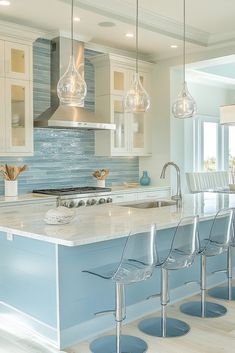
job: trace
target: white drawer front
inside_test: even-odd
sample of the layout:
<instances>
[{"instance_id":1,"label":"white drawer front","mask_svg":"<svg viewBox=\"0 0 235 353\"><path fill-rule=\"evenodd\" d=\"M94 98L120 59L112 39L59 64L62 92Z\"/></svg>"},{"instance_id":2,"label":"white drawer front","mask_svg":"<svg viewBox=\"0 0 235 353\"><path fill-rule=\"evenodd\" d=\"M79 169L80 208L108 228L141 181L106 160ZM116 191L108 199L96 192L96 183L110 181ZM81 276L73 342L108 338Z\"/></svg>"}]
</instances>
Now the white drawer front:
<instances>
[{"instance_id":1,"label":"white drawer front","mask_svg":"<svg viewBox=\"0 0 235 353\"><path fill-rule=\"evenodd\" d=\"M113 202L114 203L124 202L129 201L136 201L137 199L137 194L135 193L130 193L128 194L117 194L111 195Z\"/></svg>"},{"instance_id":2,"label":"white drawer front","mask_svg":"<svg viewBox=\"0 0 235 353\"><path fill-rule=\"evenodd\" d=\"M138 193L138 200L149 199L154 199L165 198L169 198L170 196L170 192L167 190L160 190L158 191L151 191Z\"/></svg>"}]
</instances>

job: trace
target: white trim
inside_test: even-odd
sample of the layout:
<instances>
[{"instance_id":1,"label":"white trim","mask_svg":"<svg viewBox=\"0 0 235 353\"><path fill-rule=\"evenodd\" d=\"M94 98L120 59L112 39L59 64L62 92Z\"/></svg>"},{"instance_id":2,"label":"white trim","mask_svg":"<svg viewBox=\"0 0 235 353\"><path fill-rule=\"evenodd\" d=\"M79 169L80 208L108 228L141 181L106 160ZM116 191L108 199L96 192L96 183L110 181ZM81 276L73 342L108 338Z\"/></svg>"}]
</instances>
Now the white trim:
<instances>
[{"instance_id":1,"label":"white trim","mask_svg":"<svg viewBox=\"0 0 235 353\"><path fill-rule=\"evenodd\" d=\"M204 139L203 138L203 122L212 122L217 123L217 143L216 170L228 170L228 135L227 128L219 124L219 117L215 116L210 116L201 114L196 116L196 119L194 119L193 130L194 141L193 142L194 146L193 165L193 171L198 172L203 171L203 152L204 148L203 143Z\"/></svg>"},{"instance_id":2,"label":"white trim","mask_svg":"<svg viewBox=\"0 0 235 353\"><path fill-rule=\"evenodd\" d=\"M135 59L136 55L136 53L137 52L133 51L124 50L98 44L94 42L86 42L85 45L85 49L96 51L107 54L111 54L123 56L128 57ZM149 54L145 54L139 53L139 56L140 60L146 61L154 63L154 61L152 60L150 60L150 58Z\"/></svg>"},{"instance_id":3,"label":"white trim","mask_svg":"<svg viewBox=\"0 0 235 353\"><path fill-rule=\"evenodd\" d=\"M17 325L18 325L24 330L31 333L39 339L56 348L58 348L57 345L57 341L52 338L48 338L51 336L56 336L56 329L53 327L39 320L28 314L23 312L16 308L2 301L0 301L0 308L1 316L0 321L3 316L4 319L4 314L10 314L10 318L9 321L13 322ZM17 314L17 318L14 319L14 314Z\"/></svg>"},{"instance_id":4,"label":"white trim","mask_svg":"<svg viewBox=\"0 0 235 353\"><path fill-rule=\"evenodd\" d=\"M194 82L202 84L211 86L211 85L228 89L234 90L235 88L235 79L223 76L205 72L195 69L188 69L186 75L187 73L187 82Z\"/></svg>"},{"instance_id":5,"label":"white trim","mask_svg":"<svg viewBox=\"0 0 235 353\"><path fill-rule=\"evenodd\" d=\"M66 38L71 39L71 33L67 31L56 30L58 31L54 31L48 32L46 34L46 39L50 39L49 40L53 39L57 37L62 37ZM88 42L92 40L92 36L85 35L79 34L74 33L74 40L75 40L83 42ZM44 37L45 39L45 36Z\"/></svg>"},{"instance_id":6,"label":"white trim","mask_svg":"<svg viewBox=\"0 0 235 353\"><path fill-rule=\"evenodd\" d=\"M58 348L61 348L61 335L60 316L60 295L59 270L59 253L58 255L59 247L57 243L55 246L55 252L56 270L56 312L57 330L57 342Z\"/></svg>"},{"instance_id":7,"label":"white trim","mask_svg":"<svg viewBox=\"0 0 235 353\"><path fill-rule=\"evenodd\" d=\"M114 66L116 65L120 67L120 65L123 65L124 69L132 69L132 71L134 66L135 68L135 59L115 54L99 54L101 55L94 56L88 59L96 66L96 67L108 65ZM140 60L139 61L139 69L143 71L146 70L148 71L153 69L154 65L153 63L148 62Z\"/></svg>"},{"instance_id":8,"label":"white trim","mask_svg":"<svg viewBox=\"0 0 235 353\"><path fill-rule=\"evenodd\" d=\"M112 6L110 6L110 0L104 0L100 2L96 0L78 0L75 5L79 8L96 13L109 18L129 24L134 25L135 23L135 12L132 4L127 1L123 0L112 0ZM178 39L182 40L182 21L179 22L171 18L159 15L158 13L154 12L143 7L140 8L141 15L141 19L139 22L139 27L154 32L158 33ZM206 47L208 44L210 34L207 32L191 26L187 25L186 30L186 37L188 42L194 43ZM71 0L60 0L60 1L68 4Z\"/></svg>"},{"instance_id":9,"label":"white trim","mask_svg":"<svg viewBox=\"0 0 235 353\"><path fill-rule=\"evenodd\" d=\"M46 33L46 32L40 30L32 27L17 24L12 22L0 20L0 37L3 39L8 40L14 38L19 42L20 39L24 42L32 44L37 38L41 37L45 37Z\"/></svg>"}]
</instances>

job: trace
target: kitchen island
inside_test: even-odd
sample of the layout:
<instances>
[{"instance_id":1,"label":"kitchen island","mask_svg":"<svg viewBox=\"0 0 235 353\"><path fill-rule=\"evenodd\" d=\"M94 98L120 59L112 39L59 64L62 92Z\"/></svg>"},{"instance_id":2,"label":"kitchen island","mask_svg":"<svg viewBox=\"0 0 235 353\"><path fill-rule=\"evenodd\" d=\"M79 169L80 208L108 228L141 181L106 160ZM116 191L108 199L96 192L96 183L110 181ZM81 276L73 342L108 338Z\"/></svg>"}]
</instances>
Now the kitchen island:
<instances>
[{"instance_id":1,"label":"kitchen island","mask_svg":"<svg viewBox=\"0 0 235 353\"><path fill-rule=\"evenodd\" d=\"M200 233L202 237L207 235L214 215L220 209L227 207L235 207L235 195L210 193L184 195L182 208L177 209L175 205L156 208L141 209L123 204L109 204L98 206L80 208L76 210L76 216L70 224L64 225L49 225L44 222L44 216L49 207L42 204L19 207L5 207L1 209L0 218L0 234L1 250L0 263L1 267L0 276L0 306L2 317L17 321L36 332L56 347L61 349L86 338L109 329L114 325L113 315L98 316L94 315L98 311L114 309L114 287L111 281L103 280L82 272L83 270L119 261L121 252L126 238L130 231L134 231L144 224L156 223L158 231L157 243L159 252L169 249L175 226L183 216L200 215ZM146 301L147 297L159 291L160 285L160 273L157 269L151 279L143 283L138 283L127 287L127 322L156 310L159 306L159 297ZM185 282L199 280L199 265L197 259L191 269L176 271L170 280L171 286L171 300L178 300L199 292L199 287L196 283L186 287ZM208 260L208 273L218 269L225 268L226 260L224 254ZM227 280L224 274L217 273L208 276L209 287Z\"/></svg>"}]
</instances>

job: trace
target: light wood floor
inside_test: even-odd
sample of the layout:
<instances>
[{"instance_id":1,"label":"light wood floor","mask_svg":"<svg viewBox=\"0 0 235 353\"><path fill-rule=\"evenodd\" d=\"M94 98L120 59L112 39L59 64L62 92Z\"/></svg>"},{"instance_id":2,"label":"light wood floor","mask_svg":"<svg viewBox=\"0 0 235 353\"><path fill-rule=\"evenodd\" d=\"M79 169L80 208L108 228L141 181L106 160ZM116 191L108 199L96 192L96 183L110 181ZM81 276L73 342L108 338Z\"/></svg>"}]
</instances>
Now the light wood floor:
<instances>
[{"instance_id":1,"label":"light wood floor","mask_svg":"<svg viewBox=\"0 0 235 353\"><path fill-rule=\"evenodd\" d=\"M222 304L223 302L229 311L224 317L213 319L204 319L187 316L179 312L178 308L181 303L169 306L169 316L184 320L191 325L191 330L185 337L164 339L160 338L153 338L144 334L137 329L138 320L132 323L124 326L123 333L136 335L145 340L148 344L148 349L147 353L235 353L235 302L221 301L210 298L210 300ZM21 332L19 328L10 328L0 322L0 353L59 353L53 349L38 343L33 336ZM76 346L66 349L65 352L70 353L90 353L88 341L77 344Z\"/></svg>"}]
</instances>

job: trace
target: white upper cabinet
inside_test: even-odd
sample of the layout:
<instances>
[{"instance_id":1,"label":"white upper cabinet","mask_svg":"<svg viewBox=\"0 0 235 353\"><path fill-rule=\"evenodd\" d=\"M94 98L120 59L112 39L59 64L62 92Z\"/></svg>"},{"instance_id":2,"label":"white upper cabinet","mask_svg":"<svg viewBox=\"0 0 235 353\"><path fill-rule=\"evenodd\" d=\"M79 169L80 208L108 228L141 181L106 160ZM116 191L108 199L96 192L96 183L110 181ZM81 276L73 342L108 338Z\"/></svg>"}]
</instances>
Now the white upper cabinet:
<instances>
[{"instance_id":1,"label":"white upper cabinet","mask_svg":"<svg viewBox=\"0 0 235 353\"><path fill-rule=\"evenodd\" d=\"M151 128L150 113L137 113L135 114L124 112L123 107L123 98L125 94L130 87L135 71L135 61L136 60L116 55L105 54L94 57L90 59L95 67L96 99L95 98L96 113L107 121L116 124L116 131L96 131L95 151L96 155L105 156L147 156L151 155ZM152 64L140 61L139 65L141 82L151 96L151 84L150 80L152 67Z\"/></svg>"},{"instance_id":2,"label":"white upper cabinet","mask_svg":"<svg viewBox=\"0 0 235 353\"><path fill-rule=\"evenodd\" d=\"M5 113L4 110L4 104L1 103L4 102L5 102L5 94L4 79L2 78L0 78L0 151L3 151L5 147L5 123L7 121L3 118Z\"/></svg>"},{"instance_id":3,"label":"white upper cabinet","mask_svg":"<svg viewBox=\"0 0 235 353\"><path fill-rule=\"evenodd\" d=\"M33 155L33 132L32 89L32 42L27 42L21 41L17 42L16 38L12 38L12 41L8 36L6 40L4 37L0 41L0 99L0 139L0 156L28 156Z\"/></svg>"},{"instance_id":4,"label":"white upper cabinet","mask_svg":"<svg viewBox=\"0 0 235 353\"><path fill-rule=\"evenodd\" d=\"M12 23L10 27L8 22L0 21L0 156L33 156L33 113L32 74L32 50L33 42L43 34L31 28Z\"/></svg>"},{"instance_id":5,"label":"white upper cabinet","mask_svg":"<svg viewBox=\"0 0 235 353\"><path fill-rule=\"evenodd\" d=\"M4 41L2 40L0 40L0 54L1 52L0 59L0 77L4 77L5 75L5 64L4 49Z\"/></svg>"}]
</instances>

